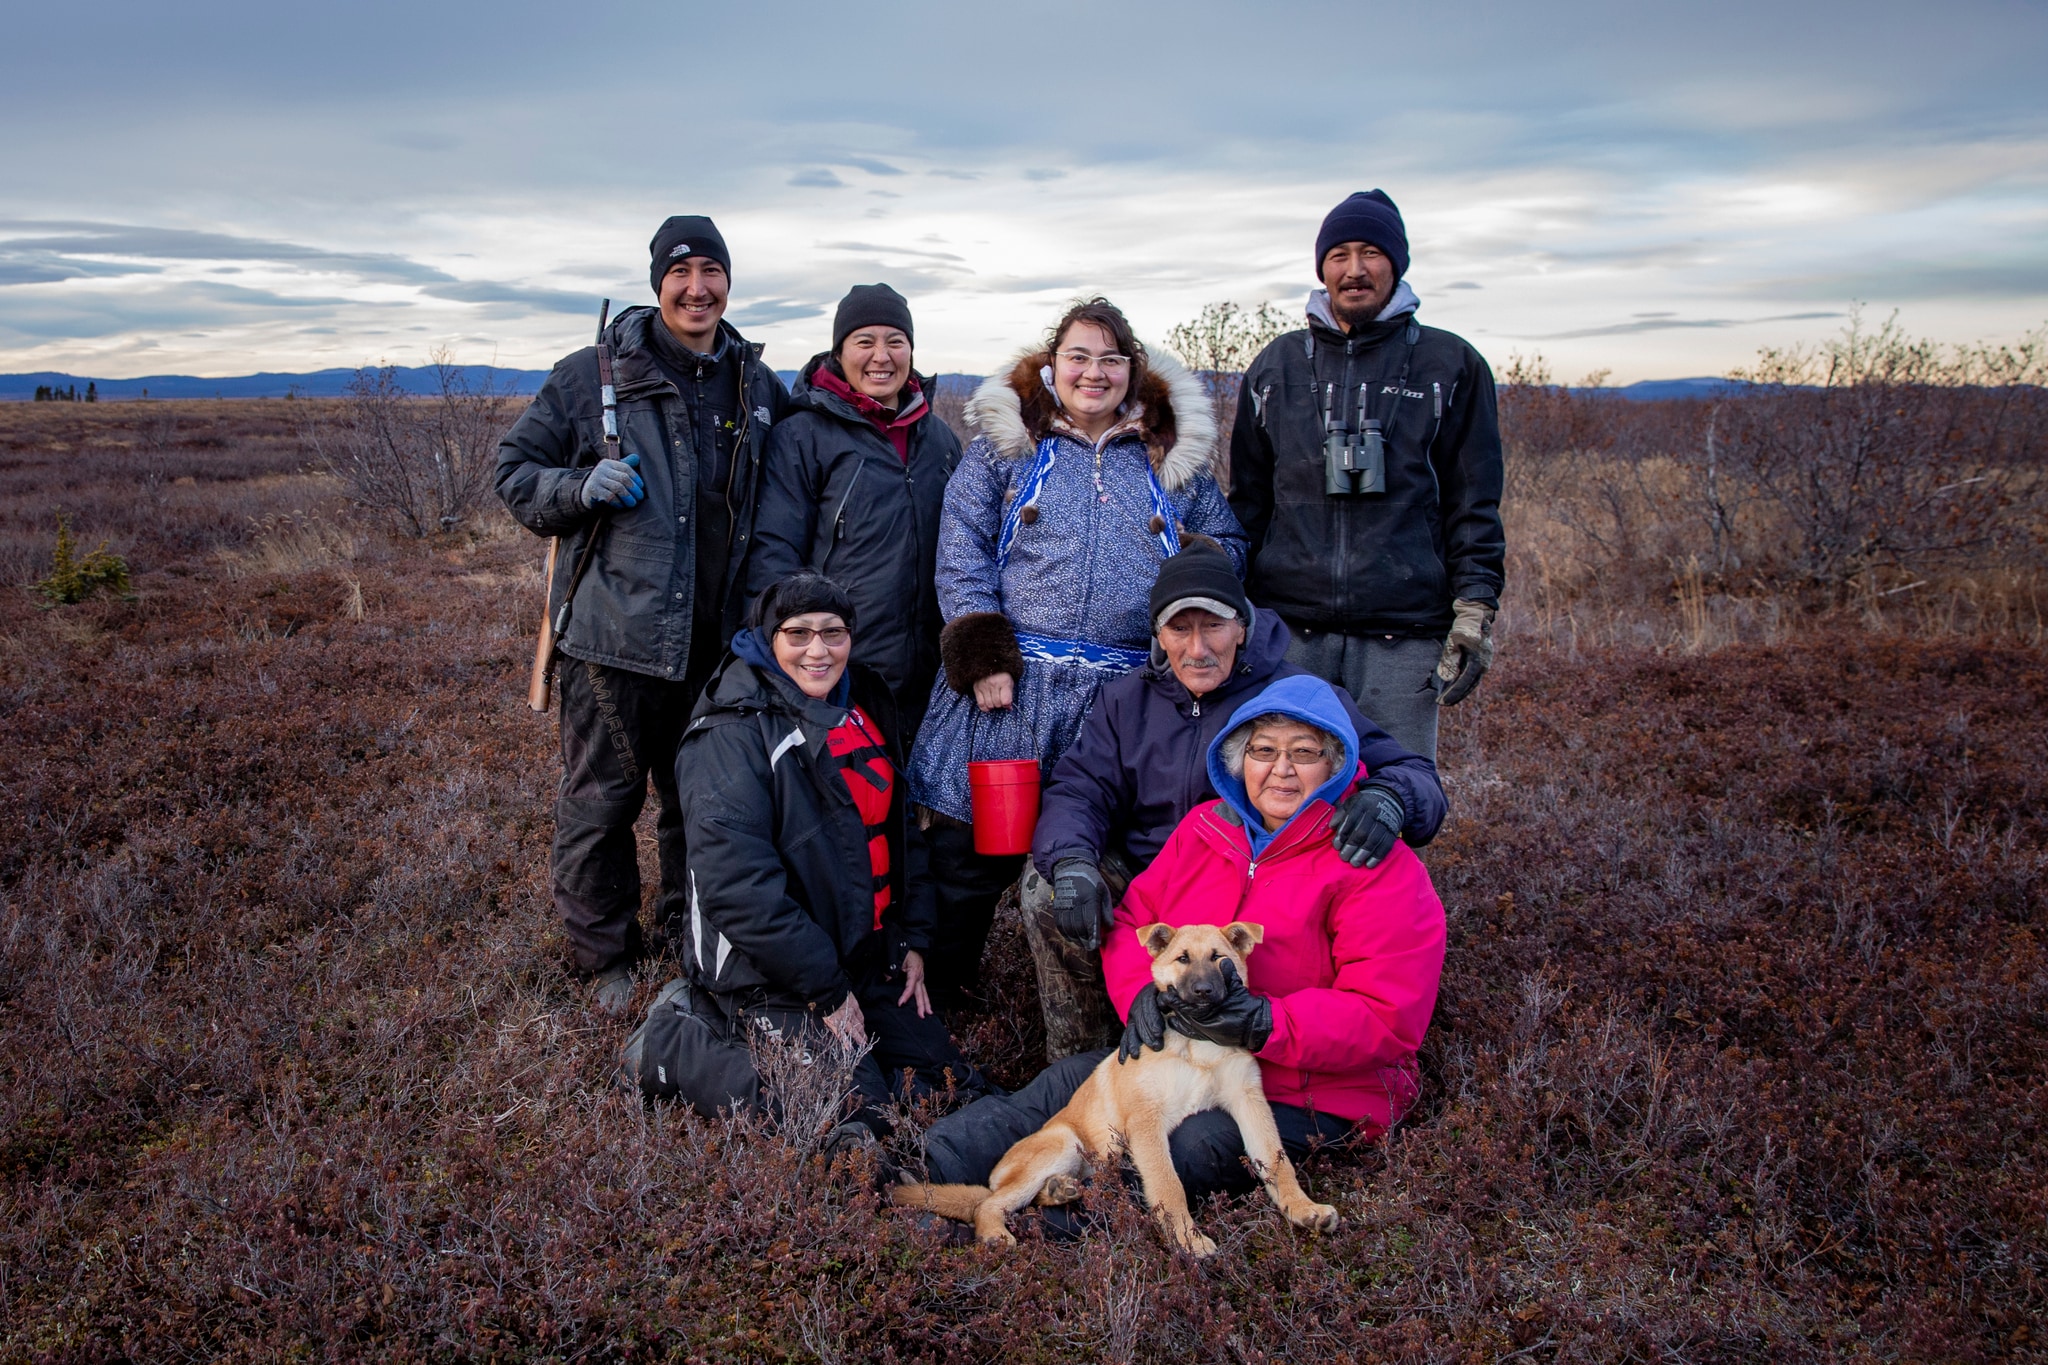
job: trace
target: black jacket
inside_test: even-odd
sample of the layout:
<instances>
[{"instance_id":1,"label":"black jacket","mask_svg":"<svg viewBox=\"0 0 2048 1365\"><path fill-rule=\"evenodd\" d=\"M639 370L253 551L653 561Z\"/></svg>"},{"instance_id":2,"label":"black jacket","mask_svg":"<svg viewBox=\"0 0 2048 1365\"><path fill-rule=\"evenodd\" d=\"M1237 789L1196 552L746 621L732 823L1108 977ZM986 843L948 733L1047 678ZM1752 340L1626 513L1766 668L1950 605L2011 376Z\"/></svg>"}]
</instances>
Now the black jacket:
<instances>
[{"instance_id":1,"label":"black jacket","mask_svg":"<svg viewBox=\"0 0 2048 1365\"><path fill-rule=\"evenodd\" d=\"M1243 381L1231 446L1231 503L1250 540L1253 559L1246 586L1252 599L1298 625L1357 634L1435 635L1449 629L1454 597L1496 602L1503 585L1504 535L1499 510L1503 471L1493 378L1485 360L1461 338L1402 315L1347 335L1318 323L1278 338L1255 359ZM1385 434L1387 490L1383 495L1330 496L1325 492L1324 419L1326 393L1338 419L1357 432L1360 384L1369 385L1369 416L1380 419Z\"/></svg>"},{"instance_id":2,"label":"black jacket","mask_svg":"<svg viewBox=\"0 0 2048 1365\"><path fill-rule=\"evenodd\" d=\"M684 679L694 631L707 628L725 635L741 621L743 564L769 429L785 411L787 396L779 378L760 361L760 348L721 323L722 343L739 347L745 429L737 440L732 473L732 546L725 575L722 622L696 622L695 458L687 415L674 384L664 377L652 353L649 328L660 325L658 309L636 306L610 323L620 438L619 455L638 454L647 497L631 509L595 510L584 507L579 494L588 469L605 455L596 347L583 348L557 363L535 398L501 442L494 482L500 498L519 521L537 534L564 537L548 609L552 620L589 536L600 537L590 567L580 582L561 649L573 658L679 681Z\"/></svg>"},{"instance_id":3,"label":"black jacket","mask_svg":"<svg viewBox=\"0 0 2048 1365\"><path fill-rule=\"evenodd\" d=\"M874 885L865 827L828 748L827 735L847 714L845 706L809 698L772 662L756 636L746 631L700 698L675 760L686 843L689 914L680 948L692 980L708 990L741 996L743 1003L832 1011L851 988L846 963L857 956L886 954L886 968L898 967L904 950L928 951L937 917L922 838L907 817L900 745L891 695L876 673L860 665L850 666L851 699L878 727L896 774L889 817L891 902L880 934L874 929Z\"/></svg>"},{"instance_id":4,"label":"black jacket","mask_svg":"<svg viewBox=\"0 0 2048 1365\"><path fill-rule=\"evenodd\" d=\"M1096 862L1111 849L1122 852L1135 870L1142 870L1156 855L1176 826L1197 806L1216 797L1206 768L1207 751L1240 704L1280 679L1306 672L1284 659L1290 634L1275 613L1258 610L1232 673L1216 690L1198 699L1191 695L1155 648L1151 662L1104 685L1075 740L1054 768L1033 838L1033 862L1048 879L1059 859L1076 855ZM1359 737L1359 756L1373 779L1385 781L1399 793L1406 813L1402 836L1418 848L1435 836L1448 808L1434 763L1405 749L1359 711L1344 688L1333 687Z\"/></svg>"},{"instance_id":5,"label":"black jacket","mask_svg":"<svg viewBox=\"0 0 2048 1365\"><path fill-rule=\"evenodd\" d=\"M942 622L935 587L936 542L946 484L961 455L959 440L930 409L908 429L908 460L898 457L889 439L839 395L814 385L813 376L826 357L820 354L807 365L790 395L791 414L776 427L763 480L746 580L749 599L785 575L805 567L823 573L849 592L858 618L853 658L877 670L895 695L906 738L916 733L938 668L938 640ZM928 397L931 381L919 379Z\"/></svg>"}]
</instances>

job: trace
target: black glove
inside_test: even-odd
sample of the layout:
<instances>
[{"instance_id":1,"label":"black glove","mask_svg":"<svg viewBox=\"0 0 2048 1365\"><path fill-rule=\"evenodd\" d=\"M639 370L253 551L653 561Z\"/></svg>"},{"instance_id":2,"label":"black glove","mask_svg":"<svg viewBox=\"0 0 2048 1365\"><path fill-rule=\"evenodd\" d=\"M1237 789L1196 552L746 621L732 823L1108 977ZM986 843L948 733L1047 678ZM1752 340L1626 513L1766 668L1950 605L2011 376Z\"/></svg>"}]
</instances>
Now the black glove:
<instances>
[{"instance_id":1,"label":"black glove","mask_svg":"<svg viewBox=\"0 0 2048 1365\"><path fill-rule=\"evenodd\" d=\"M1112 925L1112 909L1106 885L1096 865L1081 856L1060 859L1055 865L1053 881L1053 911L1056 924L1063 937L1087 950L1100 948L1103 932Z\"/></svg>"},{"instance_id":2,"label":"black glove","mask_svg":"<svg viewBox=\"0 0 2048 1365\"><path fill-rule=\"evenodd\" d=\"M1227 987L1223 1000L1212 1006L1196 1010L1180 1000L1164 1016L1169 1027L1185 1036L1226 1046L1241 1047L1256 1053L1270 1038L1274 1027L1270 999L1250 992L1239 976L1234 962L1226 959L1221 968Z\"/></svg>"},{"instance_id":3,"label":"black glove","mask_svg":"<svg viewBox=\"0 0 2048 1365\"><path fill-rule=\"evenodd\" d=\"M1374 868L1392 849L1406 818L1405 807L1397 791L1383 782L1367 782L1337 806L1332 824L1333 844L1340 856L1353 867Z\"/></svg>"},{"instance_id":4,"label":"black glove","mask_svg":"<svg viewBox=\"0 0 2048 1365\"><path fill-rule=\"evenodd\" d=\"M1146 983L1134 999L1130 1008L1124 1033L1117 1054L1119 1064L1141 1056L1145 1049L1164 1050L1166 1017L1161 1007L1161 994L1155 984Z\"/></svg>"}]
</instances>

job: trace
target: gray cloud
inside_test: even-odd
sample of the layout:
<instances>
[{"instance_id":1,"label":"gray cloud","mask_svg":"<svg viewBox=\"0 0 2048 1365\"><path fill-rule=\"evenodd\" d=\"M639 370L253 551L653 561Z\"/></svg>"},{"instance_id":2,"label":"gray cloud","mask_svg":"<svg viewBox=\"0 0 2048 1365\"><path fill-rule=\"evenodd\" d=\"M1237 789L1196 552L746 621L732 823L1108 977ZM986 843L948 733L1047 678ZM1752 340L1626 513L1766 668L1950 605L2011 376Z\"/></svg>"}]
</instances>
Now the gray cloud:
<instances>
[{"instance_id":1,"label":"gray cloud","mask_svg":"<svg viewBox=\"0 0 2048 1365\"><path fill-rule=\"evenodd\" d=\"M115 295L85 294L57 297L48 295L13 299L0 315L0 341L31 344L63 340L100 339L138 333L156 334L268 322L293 313L325 314L352 301L337 297L299 297L209 281L153 283Z\"/></svg>"},{"instance_id":2,"label":"gray cloud","mask_svg":"<svg viewBox=\"0 0 2048 1365\"><path fill-rule=\"evenodd\" d=\"M297 244L211 232L114 223L19 220L0 220L0 233L39 229L48 235L12 236L0 241L0 251L45 253L74 257L123 257L159 260L246 260L272 262L309 270L329 270L365 278L408 283L451 282L454 276L394 254L339 252Z\"/></svg>"},{"instance_id":3,"label":"gray cloud","mask_svg":"<svg viewBox=\"0 0 2048 1365\"><path fill-rule=\"evenodd\" d=\"M798 187L829 188L843 188L846 184L834 173L829 169L817 168L800 172L790 177L786 183L791 186Z\"/></svg>"},{"instance_id":4,"label":"gray cloud","mask_svg":"<svg viewBox=\"0 0 2048 1365\"><path fill-rule=\"evenodd\" d=\"M2048 295L2048 247L2035 259L1982 263L1922 262L1894 267L1878 267L1776 279L1764 282L1762 288L1792 297L1815 299L1851 298L1887 302L1917 301L1937 298L2006 299Z\"/></svg>"},{"instance_id":5,"label":"gray cloud","mask_svg":"<svg viewBox=\"0 0 2048 1365\"><path fill-rule=\"evenodd\" d=\"M772 298L751 301L732 309L727 318L737 327L763 326L821 316L827 311L825 305L813 302L791 299Z\"/></svg>"},{"instance_id":6,"label":"gray cloud","mask_svg":"<svg viewBox=\"0 0 2048 1365\"><path fill-rule=\"evenodd\" d=\"M822 243L821 249L889 255L912 256L938 261L964 263L965 258L957 254L854 241Z\"/></svg>"},{"instance_id":7,"label":"gray cloud","mask_svg":"<svg viewBox=\"0 0 2048 1365\"><path fill-rule=\"evenodd\" d=\"M900 176L906 174L901 168L876 159L859 157L843 158L842 163L878 176Z\"/></svg>"},{"instance_id":8,"label":"gray cloud","mask_svg":"<svg viewBox=\"0 0 2048 1365\"><path fill-rule=\"evenodd\" d=\"M1024 170L1023 176L1026 180L1036 182L1047 182L1065 178L1067 174L1065 170L1044 168L1032 168Z\"/></svg>"},{"instance_id":9,"label":"gray cloud","mask_svg":"<svg viewBox=\"0 0 2048 1365\"><path fill-rule=\"evenodd\" d=\"M1540 341L1581 339L1596 337L1630 335L1656 331L1700 329L1713 330L1747 326L1771 322L1838 319L1848 315L1840 310L1782 314L1742 319L1683 319L1671 314L1657 315L1638 315L1637 321L1550 333L1529 335L1524 339Z\"/></svg>"},{"instance_id":10,"label":"gray cloud","mask_svg":"<svg viewBox=\"0 0 2048 1365\"><path fill-rule=\"evenodd\" d=\"M117 263L80 260L49 252L14 252L6 243L0 243L0 286L31 284L60 283L66 280L82 278L107 278L158 273L161 267L134 263Z\"/></svg>"},{"instance_id":11,"label":"gray cloud","mask_svg":"<svg viewBox=\"0 0 2048 1365\"><path fill-rule=\"evenodd\" d=\"M595 310L595 296L567 291L529 288L486 282L457 282L429 285L420 291L426 296L452 301L483 304L513 304L539 311L580 315Z\"/></svg>"}]
</instances>

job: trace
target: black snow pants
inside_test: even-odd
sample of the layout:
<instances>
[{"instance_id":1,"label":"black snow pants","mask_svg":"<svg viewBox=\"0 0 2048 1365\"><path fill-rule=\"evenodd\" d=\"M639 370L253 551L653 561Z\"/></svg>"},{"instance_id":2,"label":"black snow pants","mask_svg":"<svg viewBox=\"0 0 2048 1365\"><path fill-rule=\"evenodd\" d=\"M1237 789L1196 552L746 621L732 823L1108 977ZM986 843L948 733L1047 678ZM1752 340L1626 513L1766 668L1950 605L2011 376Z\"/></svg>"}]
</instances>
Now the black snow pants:
<instances>
[{"instance_id":1,"label":"black snow pants","mask_svg":"<svg viewBox=\"0 0 2048 1365\"><path fill-rule=\"evenodd\" d=\"M999 900L1018 877L1029 855L986 855L975 852L971 826L938 817L924 833L931 875L937 897L939 918L934 941L926 955L930 993L940 1008L958 1008L980 994L981 964Z\"/></svg>"},{"instance_id":2,"label":"black snow pants","mask_svg":"<svg viewBox=\"0 0 2048 1365\"><path fill-rule=\"evenodd\" d=\"M753 1035L802 1043L823 1041L823 1023L813 1012L792 1005L746 1001L702 990L679 979L662 988L643 1027L628 1040L622 1059L627 1075L648 1098L678 1098L709 1117L722 1108L755 1107L764 1101L750 1046ZM872 1048L854 1068L851 1080L856 1101L847 1115L885 1136L889 1127L881 1112L893 1099L913 1100L952 1088L967 1098L1000 1092L960 1053L938 1012L919 1018L913 1003L898 1003L903 979L888 974L878 963L848 967Z\"/></svg>"},{"instance_id":3,"label":"black snow pants","mask_svg":"<svg viewBox=\"0 0 2048 1365\"><path fill-rule=\"evenodd\" d=\"M676 682L562 656L558 669L562 771L551 863L552 894L580 969L589 974L642 956L641 882L634 826L643 809L650 777L659 803L657 833L661 887L656 920L663 926L685 908L684 830L677 799L676 753L702 682Z\"/></svg>"},{"instance_id":4,"label":"black snow pants","mask_svg":"<svg viewBox=\"0 0 2048 1365\"><path fill-rule=\"evenodd\" d=\"M1112 1049L1073 1055L1053 1064L1015 1094L984 1098L939 1120L925 1135L924 1151L931 1182L983 1185L1011 1145L1035 1132L1062 1109ZM1243 1194L1260 1188L1245 1159L1245 1148L1235 1120L1224 1110L1214 1109L1194 1114L1170 1135L1169 1146L1174 1166L1191 1201L1215 1193ZM1316 1150L1343 1142L1352 1129L1351 1122L1288 1104L1270 1104L1282 1144L1290 1159L1298 1164ZM1044 1208L1047 1233L1056 1236L1072 1230L1070 1217L1061 1209Z\"/></svg>"}]
</instances>

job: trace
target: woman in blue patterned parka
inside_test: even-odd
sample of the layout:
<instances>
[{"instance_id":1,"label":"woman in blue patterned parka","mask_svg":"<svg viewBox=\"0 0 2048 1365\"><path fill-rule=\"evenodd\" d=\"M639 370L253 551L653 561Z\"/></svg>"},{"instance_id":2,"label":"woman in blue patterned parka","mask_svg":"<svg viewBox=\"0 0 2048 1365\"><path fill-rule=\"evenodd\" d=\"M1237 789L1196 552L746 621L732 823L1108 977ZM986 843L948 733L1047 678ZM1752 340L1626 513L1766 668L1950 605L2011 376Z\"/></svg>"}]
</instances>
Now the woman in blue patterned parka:
<instances>
[{"instance_id":1,"label":"woman in blue patterned parka","mask_svg":"<svg viewBox=\"0 0 2048 1365\"><path fill-rule=\"evenodd\" d=\"M1166 354L1148 354L1119 310L1100 297L1070 308L1043 346L1025 352L1007 373L984 382L966 409L981 434L966 448L946 490L938 541L937 588L942 615L941 669L907 772L909 795L923 811L940 902L938 936L928 968L934 993L951 1005L972 997L996 900L1021 869L1024 855L984 856L972 851L969 760L1036 758L1047 773L1076 735L1101 683L1146 662L1151 635L1147 595L1161 563L1190 535L1216 540L1242 575L1247 542L1212 471L1218 436L1211 403L1199 380Z\"/></svg>"}]
</instances>

